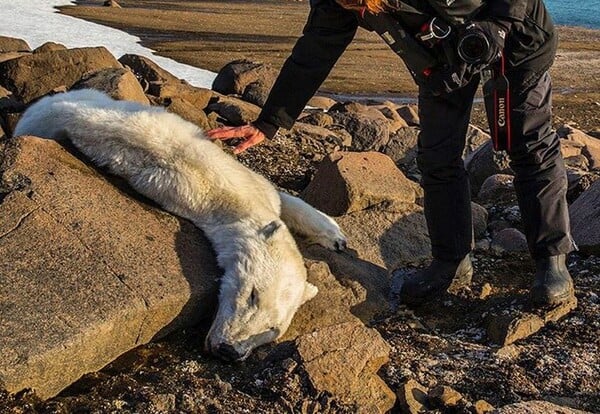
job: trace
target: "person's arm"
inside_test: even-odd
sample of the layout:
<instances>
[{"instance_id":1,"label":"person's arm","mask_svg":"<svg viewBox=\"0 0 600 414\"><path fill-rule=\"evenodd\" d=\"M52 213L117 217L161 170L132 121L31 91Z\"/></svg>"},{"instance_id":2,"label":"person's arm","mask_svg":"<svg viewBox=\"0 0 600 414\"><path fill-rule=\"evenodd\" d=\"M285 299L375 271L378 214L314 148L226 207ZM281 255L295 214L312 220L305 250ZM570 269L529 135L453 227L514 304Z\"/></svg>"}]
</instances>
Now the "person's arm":
<instances>
[{"instance_id":1,"label":"person's arm","mask_svg":"<svg viewBox=\"0 0 600 414\"><path fill-rule=\"evenodd\" d=\"M340 56L354 37L358 24L356 17L353 12L344 9L333 0L311 0L311 10L302 36L297 42L293 49L290 57L286 60L257 121L264 121L289 130L309 100L324 81Z\"/></svg>"},{"instance_id":2,"label":"person's arm","mask_svg":"<svg viewBox=\"0 0 600 414\"><path fill-rule=\"evenodd\" d=\"M504 21L522 21L524 20L527 8L528 0L489 0L485 5L486 14L491 18L495 18Z\"/></svg>"},{"instance_id":3,"label":"person's arm","mask_svg":"<svg viewBox=\"0 0 600 414\"><path fill-rule=\"evenodd\" d=\"M301 38L296 43L289 58L285 62L264 106L257 120L250 125L234 128L221 128L207 132L209 137L215 139L228 139L238 137L244 138L243 142L233 151L238 153L260 142L266 138L272 138L280 127L288 129L292 127L295 121L308 102L326 78L336 62L353 38L358 26L358 21L353 12L344 9L332 0L311 0L311 10Z\"/></svg>"},{"instance_id":4,"label":"person's arm","mask_svg":"<svg viewBox=\"0 0 600 414\"><path fill-rule=\"evenodd\" d=\"M448 22L454 24L461 24L466 22L479 13L490 19L496 19L500 21L522 21L525 16L528 0L489 0L485 1L473 0L456 0L452 2L448 2L445 0L428 0L429 5L435 11L436 15Z\"/></svg>"}]
</instances>

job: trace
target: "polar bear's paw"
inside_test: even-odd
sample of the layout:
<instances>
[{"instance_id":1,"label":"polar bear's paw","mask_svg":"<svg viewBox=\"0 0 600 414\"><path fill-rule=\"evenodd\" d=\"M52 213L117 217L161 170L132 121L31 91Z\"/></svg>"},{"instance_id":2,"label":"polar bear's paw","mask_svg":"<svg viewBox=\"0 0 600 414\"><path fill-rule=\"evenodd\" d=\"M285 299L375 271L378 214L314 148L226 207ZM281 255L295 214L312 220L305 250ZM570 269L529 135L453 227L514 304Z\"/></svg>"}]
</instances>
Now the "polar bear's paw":
<instances>
[{"instance_id":1,"label":"polar bear's paw","mask_svg":"<svg viewBox=\"0 0 600 414\"><path fill-rule=\"evenodd\" d=\"M347 246L347 239L337 223L331 218L327 217L329 220L323 222L318 232L310 237L311 241L328 249L339 252L346 250Z\"/></svg>"}]
</instances>

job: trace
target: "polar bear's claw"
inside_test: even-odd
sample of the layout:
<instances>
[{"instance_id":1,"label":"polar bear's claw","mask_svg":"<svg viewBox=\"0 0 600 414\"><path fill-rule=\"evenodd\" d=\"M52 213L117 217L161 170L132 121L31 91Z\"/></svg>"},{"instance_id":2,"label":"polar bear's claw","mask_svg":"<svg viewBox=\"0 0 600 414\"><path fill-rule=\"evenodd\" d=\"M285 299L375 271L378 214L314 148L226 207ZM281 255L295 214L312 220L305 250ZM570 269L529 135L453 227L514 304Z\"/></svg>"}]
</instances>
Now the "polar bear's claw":
<instances>
[{"instance_id":1,"label":"polar bear's claw","mask_svg":"<svg viewBox=\"0 0 600 414\"><path fill-rule=\"evenodd\" d=\"M335 241L335 249L337 252L341 252L347 249L347 241L344 239L340 239Z\"/></svg>"}]
</instances>

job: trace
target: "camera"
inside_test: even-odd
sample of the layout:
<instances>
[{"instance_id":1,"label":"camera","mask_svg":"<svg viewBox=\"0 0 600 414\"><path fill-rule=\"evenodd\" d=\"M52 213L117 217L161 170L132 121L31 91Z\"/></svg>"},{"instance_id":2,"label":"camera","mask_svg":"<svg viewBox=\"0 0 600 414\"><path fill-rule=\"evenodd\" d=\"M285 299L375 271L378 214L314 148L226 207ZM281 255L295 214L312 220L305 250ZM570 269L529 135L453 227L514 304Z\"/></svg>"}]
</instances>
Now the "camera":
<instances>
[{"instance_id":1,"label":"camera","mask_svg":"<svg viewBox=\"0 0 600 414\"><path fill-rule=\"evenodd\" d=\"M487 36L474 25L470 25L466 29L462 36L459 39L457 49L458 54L461 60L468 64L475 65L479 65L484 63L488 60L491 48L491 46Z\"/></svg>"}]
</instances>

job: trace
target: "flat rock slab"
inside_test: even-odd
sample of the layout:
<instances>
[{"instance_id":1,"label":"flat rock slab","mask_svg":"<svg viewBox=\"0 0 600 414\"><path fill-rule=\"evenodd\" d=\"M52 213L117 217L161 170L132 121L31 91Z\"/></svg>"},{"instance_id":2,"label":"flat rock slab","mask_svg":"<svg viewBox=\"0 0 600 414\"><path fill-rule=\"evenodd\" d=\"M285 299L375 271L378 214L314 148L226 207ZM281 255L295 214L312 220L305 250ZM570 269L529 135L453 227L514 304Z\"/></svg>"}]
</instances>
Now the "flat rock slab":
<instances>
[{"instance_id":1,"label":"flat rock slab","mask_svg":"<svg viewBox=\"0 0 600 414\"><path fill-rule=\"evenodd\" d=\"M384 413L389 411L395 403L395 395L376 374L377 370L389 360L390 346L384 341L376 330L366 327L359 321L343 323L326 327L300 337L296 340L297 348L304 368L307 373L312 384L317 390L330 392L346 404L354 405L357 413Z\"/></svg>"},{"instance_id":2,"label":"flat rock slab","mask_svg":"<svg viewBox=\"0 0 600 414\"><path fill-rule=\"evenodd\" d=\"M12 393L30 387L42 398L51 397L86 373L98 370L124 352L182 326L189 325L208 315L216 296L216 279L219 274L210 244L193 225L140 202L115 186L55 142L32 137L22 137L6 144L0 152L0 282L0 386Z\"/></svg>"},{"instance_id":3,"label":"flat rock slab","mask_svg":"<svg viewBox=\"0 0 600 414\"><path fill-rule=\"evenodd\" d=\"M537 313L525 312L518 310L512 312L490 315L488 321L487 334L489 340L495 344L503 346L509 345L518 340L531 336L542 328L549 322L556 322L577 307L577 299L573 296L568 301L561 305L545 311L538 311Z\"/></svg>"}]
</instances>

